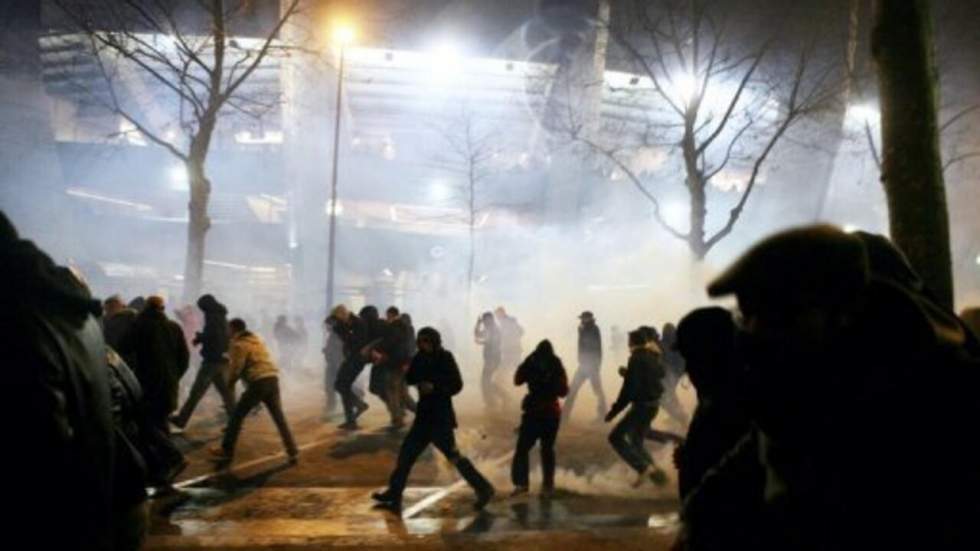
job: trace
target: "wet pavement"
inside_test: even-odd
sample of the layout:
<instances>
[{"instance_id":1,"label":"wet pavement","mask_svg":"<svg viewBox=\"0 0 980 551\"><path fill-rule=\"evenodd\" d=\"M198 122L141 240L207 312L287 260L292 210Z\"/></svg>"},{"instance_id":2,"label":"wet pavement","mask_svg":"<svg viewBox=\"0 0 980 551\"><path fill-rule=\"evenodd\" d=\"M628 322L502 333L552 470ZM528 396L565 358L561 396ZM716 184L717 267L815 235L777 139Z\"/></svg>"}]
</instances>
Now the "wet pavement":
<instances>
[{"instance_id":1,"label":"wet pavement","mask_svg":"<svg viewBox=\"0 0 980 551\"><path fill-rule=\"evenodd\" d=\"M532 494L509 498L510 450L513 444L516 420L462 415L459 445L497 487L498 495L482 514L472 510L473 494L439 455L428 451L414 468L404 500L402 517L372 509L371 492L385 485L403 435L386 430L383 408L374 400L359 432L349 433L336 429L337 419L324 422L316 405L287 407L287 416L302 448L298 465L287 464L274 427L265 412L247 419L234 463L227 470L217 471L205 453L220 437L221 424L204 410L178 440L192 462L173 492L154 497L152 525L146 549L303 549L334 546L362 549L412 548L417 549L457 548L572 549L668 549L677 528L676 488L631 487L632 476L613 456L605 439L608 426L583 424L564 427L558 445L559 468L556 493L548 499L535 494L536 478L532 477ZM671 448L655 452L658 462L665 464ZM315 394L303 402L317 405ZM532 465L536 467L536 453L532 451Z\"/></svg>"}]
</instances>

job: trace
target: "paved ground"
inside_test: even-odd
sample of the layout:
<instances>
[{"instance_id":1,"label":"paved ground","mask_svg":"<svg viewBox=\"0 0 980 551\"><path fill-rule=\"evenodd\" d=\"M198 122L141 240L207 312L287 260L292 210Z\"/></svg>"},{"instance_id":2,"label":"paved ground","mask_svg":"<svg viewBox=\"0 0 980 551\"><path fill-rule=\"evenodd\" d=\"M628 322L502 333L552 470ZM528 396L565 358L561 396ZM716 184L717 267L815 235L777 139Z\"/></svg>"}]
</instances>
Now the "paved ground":
<instances>
[{"instance_id":1,"label":"paved ground","mask_svg":"<svg viewBox=\"0 0 980 551\"><path fill-rule=\"evenodd\" d=\"M400 547L418 549L455 548L574 549L666 549L676 531L676 488L631 487L632 475L614 458L605 439L608 426L586 424L563 427L559 440L558 493L548 500L533 493L539 481L532 477L532 495L510 499L509 466L517 419L463 413L458 437L461 448L496 485L499 495L481 515L471 510L472 494L438 454L426 453L413 472L401 517L372 510L369 493L385 485L402 436L388 431L382 405L374 399L358 433L349 433L336 429L337 419L323 420L317 385L294 384L286 389L292 405L287 405L287 416L302 448L299 465L287 465L275 429L264 411L246 421L236 458L228 470L217 472L206 456L207 448L217 443L222 428L212 396L208 398L186 432L177 438L192 464L181 477L176 492L155 497L148 549L303 549L330 546L364 549ZM669 463L669 447L655 452L660 464Z\"/></svg>"}]
</instances>

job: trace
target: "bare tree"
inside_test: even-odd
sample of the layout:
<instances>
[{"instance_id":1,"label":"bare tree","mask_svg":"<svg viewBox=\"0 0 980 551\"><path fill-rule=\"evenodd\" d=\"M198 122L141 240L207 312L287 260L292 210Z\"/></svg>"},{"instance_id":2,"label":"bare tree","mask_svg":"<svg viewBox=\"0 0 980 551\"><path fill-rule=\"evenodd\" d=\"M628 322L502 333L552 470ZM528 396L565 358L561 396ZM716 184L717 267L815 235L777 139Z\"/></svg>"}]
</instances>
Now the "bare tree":
<instances>
[{"instance_id":1,"label":"bare tree","mask_svg":"<svg viewBox=\"0 0 980 551\"><path fill-rule=\"evenodd\" d=\"M774 37L760 38L734 32L745 25L734 24L723 3L700 0L637 1L631 4L609 24L610 36L635 76L625 83L607 83L620 110L631 112L626 117L606 117L601 128L591 132L572 109L557 125L573 142L584 146L627 180L652 204L654 220L673 237L684 240L695 257L701 259L734 229L775 148L793 126L837 97L842 83L833 64L820 64L813 43L798 43L790 53L785 47L777 48ZM662 191L649 184L649 167L638 167L637 159L654 151L674 159L672 175L680 172L690 208L688 229L678 228L663 214ZM724 178L726 187L740 194L719 229L712 232L707 228L709 192L714 181Z\"/></svg>"},{"instance_id":2,"label":"bare tree","mask_svg":"<svg viewBox=\"0 0 980 551\"><path fill-rule=\"evenodd\" d=\"M184 301L194 300L202 288L205 242L210 223L208 212L211 184L206 172L206 162L220 118L229 113L258 118L274 108L277 98L243 94L243 85L272 53L280 49L276 39L285 22L296 13L300 0L284 0L275 21L262 38L253 40L237 39L230 35L238 18L252 4L243 0L201 0L193 4L154 0L52 0L89 42L98 72L107 85L108 93L99 97L99 102L149 141L165 149L180 161L186 169L190 193L187 249L184 272ZM137 94L122 92L127 79L148 83L161 96L148 99L175 108L177 127L148 118Z\"/></svg>"},{"instance_id":3,"label":"bare tree","mask_svg":"<svg viewBox=\"0 0 980 551\"><path fill-rule=\"evenodd\" d=\"M486 197L485 183L495 170L495 159L500 155L499 146L500 137L498 132L482 120L465 100L437 129L446 147L436 160L437 165L453 176L448 200L463 210L463 223L467 226L468 240L467 273L466 277L467 295L471 295L475 272L476 256L476 232L486 211L490 206Z\"/></svg>"}]
</instances>

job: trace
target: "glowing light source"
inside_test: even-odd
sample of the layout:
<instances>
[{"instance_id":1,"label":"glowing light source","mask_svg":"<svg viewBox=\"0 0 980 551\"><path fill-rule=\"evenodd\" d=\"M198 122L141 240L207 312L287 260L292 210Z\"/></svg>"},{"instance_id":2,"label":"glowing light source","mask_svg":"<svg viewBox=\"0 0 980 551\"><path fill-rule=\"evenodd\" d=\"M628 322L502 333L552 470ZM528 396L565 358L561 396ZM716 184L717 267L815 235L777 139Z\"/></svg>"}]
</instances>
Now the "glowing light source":
<instances>
[{"instance_id":1,"label":"glowing light source","mask_svg":"<svg viewBox=\"0 0 980 551\"><path fill-rule=\"evenodd\" d=\"M332 34L332 39L335 44L341 46L347 46L353 43L356 38L356 29L352 26L345 24L339 24L334 27Z\"/></svg>"},{"instance_id":2,"label":"glowing light source","mask_svg":"<svg viewBox=\"0 0 980 551\"><path fill-rule=\"evenodd\" d=\"M449 42L443 42L430 49L429 53L430 57L431 69L435 77L440 81L444 81L459 73L461 66L462 57L458 48L453 44Z\"/></svg>"},{"instance_id":3,"label":"glowing light source","mask_svg":"<svg viewBox=\"0 0 980 551\"><path fill-rule=\"evenodd\" d=\"M682 228L687 226L689 209L685 204L678 202L669 202L661 205L661 214L667 223L676 228Z\"/></svg>"},{"instance_id":4,"label":"glowing light source","mask_svg":"<svg viewBox=\"0 0 980 551\"><path fill-rule=\"evenodd\" d=\"M344 211L344 207L342 201L337 201L335 210L333 207L332 200L327 200L325 208L325 213L329 215L333 211L336 216L341 216Z\"/></svg>"},{"instance_id":5,"label":"glowing light source","mask_svg":"<svg viewBox=\"0 0 980 551\"><path fill-rule=\"evenodd\" d=\"M699 82L694 76L685 72L677 75L673 79L673 87L676 93L683 103L687 104L691 102L699 92Z\"/></svg>"},{"instance_id":6,"label":"glowing light source","mask_svg":"<svg viewBox=\"0 0 980 551\"><path fill-rule=\"evenodd\" d=\"M863 125L867 123L876 124L880 119L880 113L877 107L869 104L856 104L848 106L846 113L846 118L851 122Z\"/></svg>"},{"instance_id":7,"label":"glowing light source","mask_svg":"<svg viewBox=\"0 0 980 551\"><path fill-rule=\"evenodd\" d=\"M189 185L186 168L184 166L176 165L170 168L170 189L177 191L185 191L189 190Z\"/></svg>"}]
</instances>

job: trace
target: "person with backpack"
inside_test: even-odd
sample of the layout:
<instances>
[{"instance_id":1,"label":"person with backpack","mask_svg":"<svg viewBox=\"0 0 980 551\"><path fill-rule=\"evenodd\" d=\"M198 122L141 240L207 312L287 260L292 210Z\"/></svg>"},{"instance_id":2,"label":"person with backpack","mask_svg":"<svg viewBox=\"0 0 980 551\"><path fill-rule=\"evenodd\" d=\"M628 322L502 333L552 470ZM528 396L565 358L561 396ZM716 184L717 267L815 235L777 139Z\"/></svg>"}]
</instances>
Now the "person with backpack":
<instances>
[{"instance_id":1,"label":"person with backpack","mask_svg":"<svg viewBox=\"0 0 980 551\"><path fill-rule=\"evenodd\" d=\"M513 496L525 494L529 491L529 453L534 444L540 441L541 464L543 476L542 494L548 496L553 493L556 461L554 448L561 420L561 407L559 399L568 395L569 389L567 374L561 360L555 353L550 341L544 340L539 343L534 352L522 362L515 373L514 382L516 386L527 385L528 393L522 401L522 418L511 471L511 477L514 488Z\"/></svg>"}]
</instances>

